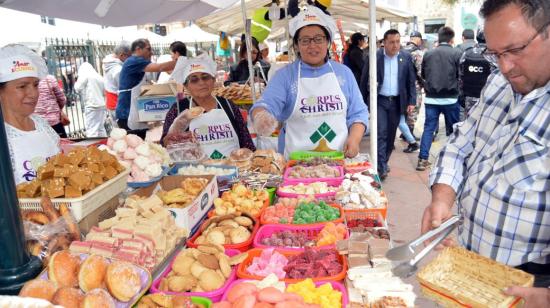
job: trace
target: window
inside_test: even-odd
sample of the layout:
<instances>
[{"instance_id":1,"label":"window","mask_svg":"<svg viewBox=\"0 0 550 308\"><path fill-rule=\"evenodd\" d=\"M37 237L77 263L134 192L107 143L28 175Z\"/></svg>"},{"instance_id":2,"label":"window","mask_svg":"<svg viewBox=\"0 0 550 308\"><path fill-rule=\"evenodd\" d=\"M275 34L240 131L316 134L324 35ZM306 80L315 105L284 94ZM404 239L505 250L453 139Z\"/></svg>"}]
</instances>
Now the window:
<instances>
[{"instance_id":1,"label":"window","mask_svg":"<svg viewBox=\"0 0 550 308\"><path fill-rule=\"evenodd\" d=\"M429 19L431 20L426 20L424 21L425 29L425 33L437 33L440 28L446 25L446 20L444 19Z\"/></svg>"},{"instance_id":2,"label":"window","mask_svg":"<svg viewBox=\"0 0 550 308\"><path fill-rule=\"evenodd\" d=\"M55 26L55 18L46 16L40 16L41 18L41 22L47 24L49 24Z\"/></svg>"}]
</instances>

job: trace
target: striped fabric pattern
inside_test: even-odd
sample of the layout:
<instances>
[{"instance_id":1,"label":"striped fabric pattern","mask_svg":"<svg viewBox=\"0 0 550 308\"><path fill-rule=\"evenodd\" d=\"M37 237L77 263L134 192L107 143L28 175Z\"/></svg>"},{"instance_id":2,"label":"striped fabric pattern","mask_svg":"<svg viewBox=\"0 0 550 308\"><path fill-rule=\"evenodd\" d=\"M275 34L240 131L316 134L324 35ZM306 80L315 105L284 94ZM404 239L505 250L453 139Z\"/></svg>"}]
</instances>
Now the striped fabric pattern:
<instances>
[{"instance_id":1,"label":"striped fabric pattern","mask_svg":"<svg viewBox=\"0 0 550 308\"><path fill-rule=\"evenodd\" d=\"M550 82L524 96L515 93L503 75L497 70L489 78L478 104L474 105L465 121L457 124L458 128L450 138L447 144L442 150L430 175L430 184L441 183L450 185L457 193L457 202L459 211L464 217L464 223L459 231L459 242L466 248L482 255L512 266L516 266L529 262L550 264Z\"/></svg>"},{"instance_id":2,"label":"striped fabric pattern","mask_svg":"<svg viewBox=\"0 0 550 308\"><path fill-rule=\"evenodd\" d=\"M60 110L65 106L66 98L63 92L60 88L56 79L52 75L48 75L48 76L40 81L38 86L39 94L38 102L35 108L35 113L43 118L52 126L58 124L60 121Z\"/></svg>"}]
</instances>

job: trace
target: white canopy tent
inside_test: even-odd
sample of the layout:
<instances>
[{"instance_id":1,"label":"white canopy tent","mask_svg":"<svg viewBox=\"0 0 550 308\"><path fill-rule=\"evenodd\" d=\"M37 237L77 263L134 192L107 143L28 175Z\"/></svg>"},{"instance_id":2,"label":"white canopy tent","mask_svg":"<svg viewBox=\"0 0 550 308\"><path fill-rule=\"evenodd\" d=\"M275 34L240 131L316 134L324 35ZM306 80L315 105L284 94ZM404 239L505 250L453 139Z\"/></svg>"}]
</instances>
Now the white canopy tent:
<instances>
[{"instance_id":1,"label":"white canopy tent","mask_svg":"<svg viewBox=\"0 0 550 308\"><path fill-rule=\"evenodd\" d=\"M45 0L41 1L31 0L1 0L0 6L21 11L42 15L108 26L123 26L152 23L164 23L188 20L193 20L237 3L240 0Z\"/></svg>"},{"instance_id":2,"label":"white canopy tent","mask_svg":"<svg viewBox=\"0 0 550 308\"><path fill-rule=\"evenodd\" d=\"M143 29L139 29L135 26L129 26L127 27L110 27L102 29L89 33L88 39L98 40L113 41L117 42L123 40L130 42L140 38L144 38L148 39L152 43L166 43L172 41L166 37L161 36L153 32Z\"/></svg>"},{"instance_id":3,"label":"white canopy tent","mask_svg":"<svg viewBox=\"0 0 550 308\"><path fill-rule=\"evenodd\" d=\"M192 25L184 28L173 31L168 34L166 38L171 41L181 41L185 43L200 42L211 42L219 40L219 36L208 32L204 31L196 25L192 23Z\"/></svg>"}]
</instances>

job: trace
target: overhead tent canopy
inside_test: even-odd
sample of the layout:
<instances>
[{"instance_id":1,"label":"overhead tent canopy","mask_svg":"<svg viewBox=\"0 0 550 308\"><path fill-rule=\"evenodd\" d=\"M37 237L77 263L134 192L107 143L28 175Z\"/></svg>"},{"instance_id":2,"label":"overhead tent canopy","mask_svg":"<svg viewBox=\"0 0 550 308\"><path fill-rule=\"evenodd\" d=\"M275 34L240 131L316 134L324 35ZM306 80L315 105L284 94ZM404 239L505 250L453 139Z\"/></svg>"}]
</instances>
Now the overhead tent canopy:
<instances>
[{"instance_id":1,"label":"overhead tent canopy","mask_svg":"<svg viewBox=\"0 0 550 308\"><path fill-rule=\"evenodd\" d=\"M240 5L236 4L235 5L196 20L196 24L203 29L209 32L223 31L231 35L237 35L244 32L241 9ZM369 2L360 0L333 0L329 11L333 17L338 18L344 21L343 26L345 31L355 31L361 29L361 26L354 25L367 23L369 18ZM394 22L412 22L414 17L413 15L409 13L384 4L376 4L376 17L377 21L387 20ZM255 10L259 8L268 6L271 2L270 0L246 0L247 16L250 18ZM274 21L272 34L282 27L284 28L286 24L284 21Z\"/></svg>"},{"instance_id":2,"label":"overhead tent canopy","mask_svg":"<svg viewBox=\"0 0 550 308\"><path fill-rule=\"evenodd\" d=\"M3 7L35 14L108 26L125 26L152 23L162 23L177 22L196 19L232 5L239 2L239 0L113 0L0 0L0 6Z\"/></svg>"}]
</instances>

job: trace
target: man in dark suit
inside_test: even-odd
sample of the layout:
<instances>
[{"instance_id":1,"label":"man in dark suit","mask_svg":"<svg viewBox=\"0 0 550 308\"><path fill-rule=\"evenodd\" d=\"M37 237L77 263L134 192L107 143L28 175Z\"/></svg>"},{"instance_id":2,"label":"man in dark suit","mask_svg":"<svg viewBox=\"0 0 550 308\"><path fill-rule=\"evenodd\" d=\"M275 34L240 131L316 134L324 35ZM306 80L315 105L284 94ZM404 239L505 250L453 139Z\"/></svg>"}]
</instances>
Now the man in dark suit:
<instances>
[{"instance_id":1,"label":"man in dark suit","mask_svg":"<svg viewBox=\"0 0 550 308\"><path fill-rule=\"evenodd\" d=\"M377 110L378 154L377 152L378 164L378 172L382 180L385 179L389 171L388 163L394 144L397 129L401 115L411 111L416 106L416 91L415 87L416 77L413 61L409 53L405 51L401 50L400 39L400 33L396 30L392 29L385 32L383 40L384 48L377 50L377 90L378 94L377 99L378 104ZM368 57L365 62L361 78L360 87L364 98L370 109L369 66Z\"/></svg>"}]
</instances>

